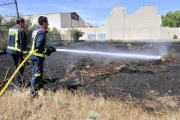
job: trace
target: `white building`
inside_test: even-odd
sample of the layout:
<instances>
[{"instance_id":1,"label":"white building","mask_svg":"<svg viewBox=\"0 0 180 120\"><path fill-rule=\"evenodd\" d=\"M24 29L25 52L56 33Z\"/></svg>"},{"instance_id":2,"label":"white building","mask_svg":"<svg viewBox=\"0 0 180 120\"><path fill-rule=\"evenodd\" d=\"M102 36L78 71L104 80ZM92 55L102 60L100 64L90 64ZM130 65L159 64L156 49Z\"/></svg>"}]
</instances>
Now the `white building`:
<instances>
[{"instance_id":1,"label":"white building","mask_svg":"<svg viewBox=\"0 0 180 120\"><path fill-rule=\"evenodd\" d=\"M109 40L111 39L116 40L158 40L173 39L173 35L175 34L180 37L180 28L161 27L161 14L157 14L157 6L144 6L138 10L133 14L126 14L126 7L114 7L111 12L108 16L106 22L106 24L104 28L81 28L82 32L84 32L85 33L82 39L89 40L93 39L100 40L104 39Z\"/></svg>"},{"instance_id":2,"label":"white building","mask_svg":"<svg viewBox=\"0 0 180 120\"><path fill-rule=\"evenodd\" d=\"M20 16L26 18L27 18L31 20L33 24L38 24L38 20L39 16L45 16L47 17L49 21L49 26L51 30L54 27L60 30L62 34L67 33L65 32L72 28L76 28L80 30L84 33L82 38L80 39L85 40L111 40L109 39L118 40L156 40L173 39L173 35L176 34L180 39L180 28L161 27L161 14L157 14L157 6L143 6L133 14L127 14L126 11L126 7L114 7L111 12L110 15L107 16L106 25L102 27L97 28L86 28L85 26L85 22L78 14L74 12L70 13L60 13L48 14L36 15ZM70 39L68 36L66 39Z\"/></svg>"},{"instance_id":3,"label":"white building","mask_svg":"<svg viewBox=\"0 0 180 120\"><path fill-rule=\"evenodd\" d=\"M126 15L126 7L114 7L110 15L108 15L106 23L107 35L107 39L111 39L109 38L116 39L154 39L159 38L160 32L158 29L161 25L161 14L157 14L157 6L143 6L142 8L137 11L133 14L128 15L127 13ZM154 34L156 34L156 36L153 35ZM152 36L151 35L152 33Z\"/></svg>"},{"instance_id":4,"label":"white building","mask_svg":"<svg viewBox=\"0 0 180 120\"><path fill-rule=\"evenodd\" d=\"M20 17L31 20L33 26L35 24L39 25L38 24L38 18L41 16L46 16L48 19L49 24L49 28L52 29L54 27L58 29L65 28L84 28L85 26L85 22L77 13L73 12L69 13L59 13L47 14L31 15L20 16ZM10 18L12 17L8 17L6 19Z\"/></svg>"}]
</instances>

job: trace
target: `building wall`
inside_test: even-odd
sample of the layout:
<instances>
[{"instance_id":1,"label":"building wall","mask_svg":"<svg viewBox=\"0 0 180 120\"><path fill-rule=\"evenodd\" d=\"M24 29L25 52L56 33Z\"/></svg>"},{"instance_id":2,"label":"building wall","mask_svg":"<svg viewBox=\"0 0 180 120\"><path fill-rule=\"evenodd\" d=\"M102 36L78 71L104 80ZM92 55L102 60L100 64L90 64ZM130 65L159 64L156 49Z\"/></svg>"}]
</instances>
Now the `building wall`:
<instances>
[{"instance_id":1,"label":"building wall","mask_svg":"<svg viewBox=\"0 0 180 120\"><path fill-rule=\"evenodd\" d=\"M174 28L164 27L159 28L161 29L161 39L173 39L173 35L175 34L179 37L177 38L180 39L180 28Z\"/></svg>"},{"instance_id":2,"label":"building wall","mask_svg":"<svg viewBox=\"0 0 180 120\"><path fill-rule=\"evenodd\" d=\"M144 6L141 8L133 14L131 15L126 14L126 7L115 7L113 8L111 13L107 18L106 26L107 28L107 38L110 39L151 39L155 38L160 39L160 28L159 28L161 24L161 14L157 14L157 6Z\"/></svg>"},{"instance_id":3,"label":"building wall","mask_svg":"<svg viewBox=\"0 0 180 120\"><path fill-rule=\"evenodd\" d=\"M80 17L79 16L79 21L72 19L71 18L71 13L61 13L61 28L76 28L85 27L85 21Z\"/></svg>"},{"instance_id":4,"label":"building wall","mask_svg":"<svg viewBox=\"0 0 180 120\"><path fill-rule=\"evenodd\" d=\"M126 14L126 7L114 7L111 12L107 17L106 23L105 27L99 28L85 28L85 22L79 15L79 21L77 21L73 19L71 19L71 13L59 13L51 14L35 15L23 16L21 17L27 18L31 20L33 24L38 24L38 20L39 16L45 16L47 17L49 21L49 26L51 30L54 26L55 27L61 31L61 33L65 34L67 30L72 28L76 28L80 30L84 33L83 37L80 39L88 40L88 34L96 34L95 39L98 40L98 34L105 34L107 40L113 39L116 40L150 40L157 39L155 40L168 39L173 39L173 35L175 34L179 37L177 38L180 39L180 28L177 28L161 27L161 14L157 14L157 6L144 6L138 10L133 14ZM5 18L9 20L9 17ZM69 39L71 38L67 38L65 39Z\"/></svg>"},{"instance_id":5,"label":"building wall","mask_svg":"<svg viewBox=\"0 0 180 120\"><path fill-rule=\"evenodd\" d=\"M80 16L79 19L79 28L85 28L85 22Z\"/></svg>"},{"instance_id":6,"label":"building wall","mask_svg":"<svg viewBox=\"0 0 180 120\"><path fill-rule=\"evenodd\" d=\"M126 14L126 7L114 7L111 12L107 17L106 23L105 27L101 28L80 28L74 25L78 23L73 22L74 26L79 29L84 33L83 37L80 39L88 40L88 34L96 34L95 39L98 40L98 34L105 34L107 40L113 39L114 40L156 40L169 39L173 39L173 35L175 34L179 37L177 38L180 39L180 28L177 28L161 27L161 14L157 14L157 6L144 6L138 10L133 14ZM61 33L65 30L61 29Z\"/></svg>"},{"instance_id":7,"label":"building wall","mask_svg":"<svg viewBox=\"0 0 180 120\"><path fill-rule=\"evenodd\" d=\"M71 13L65 13L67 14L64 13L59 14L61 15L61 28L71 28L72 27L71 22Z\"/></svg>"},{"instance_id":8,"label":"building wall","mask_svg":"<svg viewBox=\"0 0 180 120\"><path fill-rule=\"evenodd\" d=\"M72 28L79 28L79 21L72 19Z\"/></svg>"},{"instance_id":9,"label":"building wall","mask_svg":"<svg viewBox=\"0 0 180 120\"><path fill-rule=\"evenodd\" d=\"M81 39L88 40L88 34L95 34L95 40L98 40L98 34L106 34L106 28L105 27L103 28L79 28L79 30L80 30L84 33Z\"/></svg>"},{"instance_id":10,"label":"building wall","mask_svg":"<svg viewBox=\"0 0 180 120\"><path fill-rule=\"evenodd\" d=\"M98 35L101 34L106 34L106 28L105 27L103 28L75 28L77 29L84 33L82 37L81 36L80 40L88 40L88 34L95 34L96 35L94 40L98 40ZM63 40L71 40L69 33L68 35L68 30L72 28L61 28L60 30L62 34L62 36L65 36Z\"/></svg>"},{"instance_id":11,"label":"building wall","mask_svg":"<svg viewBox=\"0 0 180 120\"><path fill-rule=\"evenodd\" d=\"M30 19L31 20L33 25L36 24L38 25L38 19L40 16L44 16L48 18L49 26L50 30L51 29L54 27L58 29L61 28L61 23L60 25L61 21L60 17L61 17L59 13L55 13L57 14L49 14L35 15L21 16L22 17L26 19Z\"/></svg>"},{"instance_id":12,"label":"building wall","mask_svg":"<svg viewBox=\"0 0 180 120\"><path fill-rule=\"evenodd\" d=\"M71 18L71 13L56 13L52 14L48 14L34 15L20 16L26 19L30 19L32 21L32 25L37 24L38 26L38 18L41 16L46 16L48 19L49 24L49 28L52 29L54 27L58 29L63 28L80 28L85 27L85 21L80 17L79 16L79 21L72 19ZM5 19L16 18L14 17L8 17Z\"/></svg>"}]
</instances>

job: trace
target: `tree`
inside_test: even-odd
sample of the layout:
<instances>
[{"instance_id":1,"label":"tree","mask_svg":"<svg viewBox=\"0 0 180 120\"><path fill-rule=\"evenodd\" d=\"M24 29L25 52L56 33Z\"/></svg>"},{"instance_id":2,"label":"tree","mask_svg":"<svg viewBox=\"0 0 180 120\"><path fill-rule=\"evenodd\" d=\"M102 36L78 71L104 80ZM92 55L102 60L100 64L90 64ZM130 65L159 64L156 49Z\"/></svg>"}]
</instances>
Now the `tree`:
<instances>
[{"instance_id":1,"label":"tree","mask_svg":"<svg viewBox=\"0 0 180 120\"><path fill-rule=\"evenodd\" d=\"M30 45L31 43L31 39L33 31L39 26L37 24L33 25L32 26L32 22L28 19L25 20L25 25L24 29L26 33L27 43L28 44Z\"/></svg>"},{"instance_id":2,"label":"tree","mask_svg":"<svg viewBox=\"0 0 180 120\"><path fill-rule=\"evenodd\" d=\"M166 15L163 16L162 14L162 22L161 26L174 27L180 27L180 11L176 11L174 12L169 11Z\"/></svg>"},{"instance_id":3,"label":"tree","mask_svg":"<svg viewBox=\"0 0 180 120\"><path fill-rule=\"evenodd\" d=\"M16 23L17 22L13 19L11 19L7 20L2 17L0 19L0 24L1 22L0 27L0 48L1 46L0 50L1 49L5 50L7 48L8 40L8 36L9 28L15 25Z\"/></svg>"},{"instance_id":4,"label":"tree","mask_svg":"<svg viewBox=\"0 0 180 120\"><path fill-rule=\"evenodd\" d=\"M54 27L53 28L51 31L51 32L56 33L61 32L59 31L58 30L58 29Z\"/></svg>"},{"instance_id":5,"label":"tree","mask_svg":"<svg viewBox=\"0 0 180 120\"><path fill-rule=\"evenodd\" d=\"M6 35L4 33L4 26L2 26L2 22L3 18L0 14L0 50L3 50L5 52L6 47L4 46L7 46L7 41L5 37Z\"/></svg>"},{"instance_id":6,"label":"tree","mask_svg":"<svg viewBox=\"0 0 180 120\"><path fill-rule=\"evenodd\" d=\"M81 31L77 29L71 29L69 30L71 38L76 42L78 41L81 36L82 38L82 34L83 35Z\"/></svg>"},{"instance_id":7,"label":"tree","mask_svg":"<svg viewBox=\"0 0 180 120\"><path fill-rule=\"evenodd\" d=\"M48 29L47 30L51 33L60 33L60 30L56 29L58 28L53 27L52 30L48 27Z\"/></svg>"},{"instance_id":8,"label":"tree","mask_svg":"<svg viewBox=\"0 0 180 120\"><path fill-rule=\"evenodd\" d=\"M10 19L2 18L2 20L0 15L0 43L1 49L6 49L8 41L8 36L9 28L10 28L16 25L16 18L8 18ZM25 25L24 29L26 33L27 43L28 44L30 45L31 41L31 37L33 30L37 28L38 25L33 25L32 27L32 23L29 19L25 19Z\"/></svg>"},{"instance_id":9,"label":"tree","mask_svg":"<svg viewBox=\"0 0 180 120\"><path fill-rule=\"evenodd\" d=\"M2 22L3 18L0 14L0 25L2 25Z\"/></svg>"}]
</instances>

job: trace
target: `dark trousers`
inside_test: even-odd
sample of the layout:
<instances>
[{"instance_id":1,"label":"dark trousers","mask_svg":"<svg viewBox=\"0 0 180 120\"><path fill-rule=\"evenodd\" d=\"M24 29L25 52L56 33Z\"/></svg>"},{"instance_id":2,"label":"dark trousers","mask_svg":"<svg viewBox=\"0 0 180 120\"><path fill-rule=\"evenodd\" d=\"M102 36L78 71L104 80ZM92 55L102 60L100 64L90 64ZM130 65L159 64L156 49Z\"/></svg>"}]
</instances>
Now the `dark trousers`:
<instances>
[{"instance_id":1,"label":"dark trousers","mask_svg":"<svg viewBox=\"0 0 180 120\"><path fill-rule=\"evenodd\" d=\"M22 54L18 55L19 54L12 54L13 59L15 67L15 72L16 70L19 66L23 60L23 58ZM22 84L22 81L21 76L24 72L24 65L23 65L18 72L15 77L15 84L17 85Z\"/></svg>"},{"instance_id":2,"label":"dark trousers","mask_svg":"<svg viewBox=\"0 0 180 120\"><path fill-rule=\"evenodd\" d=\"M35 92L36 91L39 89L39 86L42 80L43 72L43 66L44 60L32 60L33 64L32 78L31 85L31 94L32 96Z\"/></svg>"}]
</instances>

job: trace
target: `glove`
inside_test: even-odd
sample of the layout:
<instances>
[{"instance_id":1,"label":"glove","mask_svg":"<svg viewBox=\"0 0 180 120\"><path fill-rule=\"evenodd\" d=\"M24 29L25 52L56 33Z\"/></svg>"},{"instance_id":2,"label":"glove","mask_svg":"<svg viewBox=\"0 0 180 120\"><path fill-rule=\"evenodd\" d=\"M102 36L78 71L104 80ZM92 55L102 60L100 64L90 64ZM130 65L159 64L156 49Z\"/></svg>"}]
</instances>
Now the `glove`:
<instances>
[{"instance_id":1,"label":"glove","mask_svg":"<svg viewBox=\"0 0 180 120\"><path fill-rule=\"evenodd\" d=\"M53 47L49 46L51 52L56 52L56 49Z\"/></svg>"},{"instance_id":2,"label":"glove","mask_svg":"<svg viewBox=\"0 0 180 120\"><path fill-rule=\"evenodd\" d=\"M28 55L28 53L25 53L24 56L24 60Z\"/></svg>"},{"instance_id":3,"label":"glove","mask_svg":"<svg viewBox=\"0 0 180 120\"><path fill-rule=\"evenodd\" d=\"M21 53L23 57L24 60L28 55L28 53L23 51L22 53L21 51Z\"/></svg>"},{"instance_id":4,"label":"glove","mask_svg":"<svg viewBox=\"0 0 180 120\"><path fill-rule=\"evenodd\" d=\"M52 52L55 52L57 50L55 48L50 46L46 46L47 50L46 52L47 56L50 56Z\"/></svg>"},{"instance_id":5,"label":"glove","mask_svg":"<svg viewBox=\"0 0 180 120\"><path fill-rule=\"evenodd\" d=\"M23 60L28 56L28 53L26 52L22 54ZM29 67L29 62L27 60L26 62Z\"/></svg>"}]
</instances>

